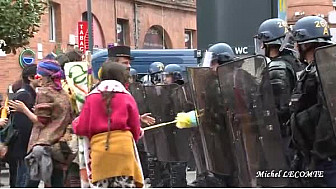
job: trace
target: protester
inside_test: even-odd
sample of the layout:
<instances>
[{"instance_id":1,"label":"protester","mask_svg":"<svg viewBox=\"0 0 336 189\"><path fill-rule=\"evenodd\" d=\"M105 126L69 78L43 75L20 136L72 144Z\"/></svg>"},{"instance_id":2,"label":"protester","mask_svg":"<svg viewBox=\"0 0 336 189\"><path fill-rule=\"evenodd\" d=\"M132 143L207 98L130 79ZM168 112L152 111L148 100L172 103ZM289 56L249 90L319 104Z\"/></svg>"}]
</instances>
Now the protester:
<instances>
[{"instance_id":1,"label":"protester","mask_svg":"<svg viewBox=\"0 0 336 189\"><path fill-rule=\"evenodd\" d=\"M10 119L14 129L18 131L18 135L13 142L9 144L8 151L8 155L10 171L10 187L24 187L27 175L27 169L24 162L24 159L27 154L27 149L30 137L33 124L29 118L25 114L21 112L14 112L10 114ZM30 110L34 107L35 101L36 96L35 89L40 86L40 79L35 78L37 66L35 65L29 65L23 69L22 74L22 80L23 84L21 89L17 90L14 96L13 100L18 100L24 103L26 107Z\"/></svg>"},{"instance_id":2,"label":"protester","mask_svg":"<svg viewBox=\"0 0 336 189\"><path fill-rule=\"evenodd\" d=\"M77 135L74 134L72 129L72 125L70 124L67 129L67 131L64 137L63 137L67 143L69 147L75 156L74 160L70 164L65 167L66 169L66 173L64 179L65 187L77 188L81 187L80 174L79 157L78 152L79 148L78 143L78 139ZM65 72L64 67L66 63L72 62L81 61L81 55L79 51L71 50L73 51L70 51L65 54L61 54L56 57L56 59L59 63L60 64L63 71ZM67 93L72 106L73 114L73 115L78 116L79 114L77 103L76 95L72 87L69 86L68 82L66 79L62 80L62 87Z\"/></svg>"},{"instance_id":3,"label":"protester","mask_svg":"<svg viewBox=\"0 0 336 189\"><path fill-rule=\"evenodd\" d=\"M138 109L135 100L125 88L124 86L128 79L129 74L125 66L108 61L103 64L100 84L88 95L80 115L73 123L74 132L79 135L88 137L90 139L91 151L91 163L92 181L95 187L142 187L144 183L140 163L137 157L137 152L134 141L137 141L143 133L140 127L140 119Z\"/></svg>"},{"instance_id":4,"label":"protester","mask_svg":"<svg viewBox=\"0 0 336 189\"><path fill-rule=\"evenodd\" d=\"M28 147L28 154L25 159L29 172L30 180L26 183L26 187L37 187L42 179L47 186L51 185L51 187L63 187L63 170L58 169L58 167L52 159L55 152L53 150L53 146L58 143L60 139L64 134L66 128L72 120L71 111L71 106L66 93L62 88L61 83L61 79L64 78L64 74L59 64L54 60L45 59L38 64L36 77L41 79L41 87L37 89L35 112L30 111L21 101L11 101L10 106L13 110L25 113L33 123L32 131Z\"/></svg>"},{"instance_id":5,"label":"protester","mask_svg":"<svg viewBox=\"0 0 336 189\"><path fill-rule=\"evenodd\" d=\"M18 79L20 80L16 80L12 85L12 90L14 93L18 91L20 89L21 89L24 84L22 79Z\"/></svg>"}]
</instances>

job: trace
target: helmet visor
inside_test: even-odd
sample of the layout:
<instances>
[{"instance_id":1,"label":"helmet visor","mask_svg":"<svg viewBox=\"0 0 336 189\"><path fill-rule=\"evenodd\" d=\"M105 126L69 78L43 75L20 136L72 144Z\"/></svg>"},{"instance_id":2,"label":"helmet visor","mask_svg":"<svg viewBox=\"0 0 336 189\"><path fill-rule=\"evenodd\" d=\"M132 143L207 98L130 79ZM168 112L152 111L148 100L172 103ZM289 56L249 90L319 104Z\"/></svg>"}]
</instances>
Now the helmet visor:
<instances>
[{"instance_id":1,"label":"helmet visor","mask_svg":"<svg viewBox=\"0 0 336 189\"><path fill-rule=\"evenodd\" d=\"M209 51L205 52L205 54L202 60L201 67L209 67L211 66L211 62L217 59L217 58L213 52L207 52Z\"/></svg>"},{"instance_id":2,"label":"helmet visor","mask_svg":"<svg viewBox=\"0 0 336 189\"><path fill-rule=\"evenodd\" d=\"M254 38L255 50L255 54L258 55L265 55L265 48L263 43L264 42L260 40L260 39L256 37Z\"/></svg>"},{"instance_id":3,"label":"helmet visor","mask_svg":"<svg viewBox=\"0 0 336 189\"><path fill-rule=\"evenodd\" d=\"M294 50L294 37L292 32L288 32L285 37L283 41L282 42L281 47L280 45L279 51L281 52L286 49L292 51Z\"/></svg>"}]
</instances>

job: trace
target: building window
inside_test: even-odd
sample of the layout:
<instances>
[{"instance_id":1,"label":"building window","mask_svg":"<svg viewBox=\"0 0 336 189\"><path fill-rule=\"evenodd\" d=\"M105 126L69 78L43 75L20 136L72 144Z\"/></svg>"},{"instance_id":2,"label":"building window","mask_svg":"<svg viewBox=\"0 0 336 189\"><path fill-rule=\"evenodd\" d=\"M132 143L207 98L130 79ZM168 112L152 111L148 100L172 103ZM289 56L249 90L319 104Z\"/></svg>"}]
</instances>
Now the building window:
<instances>
[{"instance_id":1,"label":"building window","mask_svg":"<svg viewBox=\"0 0 336 189\"><path fill-rule=\"evenodd\" d=\"M55 16L55 10L54 5L51 4L49 8L49 40L54 41L56 41L56 31Z\"/></svg>"},{"instance_id":2,"label":"building window","mask_svg":"<svg viewBox=\"0 0 336 189\"><path fill-rule=\"evenodd\" d=\"M128 20L121 19L117 19L117 41L118 45L128 45L128 39L126 34L129 33L128 30Z\"/></svg>"},{"instance_id":3,"label":"building window","mask_svg":"<svg viewBox=\"0 0 336 189\"><path fill-rule=\"evenodd\" d=\"M160 26L152 26L147 32L145 36L143 49L165 49L169 48L166 43L166 41L167 37L169 38L169 36L164 35L166 34L165 33L164 29Z\"/></svg>"},{"instance_id":4,"label":"building window","mask_svg":"<svg viewBox=\"0 0 336 189\"><path fill-rule=\"evenodd\" d=\"M185 37L185 49L192 49L193 47L193 35L194 31L190 30L185 30L185 35L184 33Z\"/></svg>"}]
</instances>

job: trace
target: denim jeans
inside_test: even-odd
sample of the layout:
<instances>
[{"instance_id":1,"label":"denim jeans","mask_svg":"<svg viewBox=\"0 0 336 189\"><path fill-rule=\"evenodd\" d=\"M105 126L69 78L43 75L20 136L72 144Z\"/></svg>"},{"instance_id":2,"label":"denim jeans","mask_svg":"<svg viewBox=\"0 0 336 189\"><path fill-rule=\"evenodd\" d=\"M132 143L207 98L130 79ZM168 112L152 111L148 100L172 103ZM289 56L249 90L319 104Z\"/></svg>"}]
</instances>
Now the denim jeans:
<instances>
[{"instance_id":1,"label":"denim jeans","mask_svg":"<svg viewBox=\"0 0 336 189\"><path fill-rule=\"evenodd\" d=\"M28 176L29 176L28 173L27 167L23 159L22 160L18 160L17 163L17 170L16 183L16 187L22 188L25 187Z\"/></svg>"},{"instance_id":2,"label":"denim jeans","mask_svg":"<svg viewBox=\"0 0 336 189\"><path fill-rule=\"evenodd\" d=\"M64 171L62 170L56 169L54 168L52 173L51 180L51 187L54 188L63 188L64 186ZM30 180L28 176L27 179L28 177L25 188L38 188L40 181Z\"/></svg>"}]
</instances>

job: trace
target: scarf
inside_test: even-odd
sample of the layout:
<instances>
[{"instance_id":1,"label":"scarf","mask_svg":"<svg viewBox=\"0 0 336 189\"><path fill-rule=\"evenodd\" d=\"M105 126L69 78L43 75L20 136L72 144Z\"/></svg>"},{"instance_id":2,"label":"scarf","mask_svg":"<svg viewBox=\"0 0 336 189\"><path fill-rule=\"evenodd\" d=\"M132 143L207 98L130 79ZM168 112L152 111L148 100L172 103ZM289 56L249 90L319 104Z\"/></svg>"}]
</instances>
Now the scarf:
<instances>
[{"instance_id":1,"label":"scarf","mask_svg":"<svg viewBox=\"0 0 336 189\"><path fill-rule=\"evenodd\" d=\"M89 93L89 95L94 94L100 94L102 92L110 92L121 93L130 94L124 86L119 81L113 80L104 80L93 90Z\"/></svg>"},{"instance_id":2,"label":"scarf","mask_svg":"<svg viewBox=\"0 0 336 189\"><path fill-rule=\"evenodd\" d=\"M54 84L53 88L58 91L62 90L62 87L61 80L65 78L64 72L63 71L57 61L48 59L46 59L39 62L39 64L37 66L37 74L44 76L51 77L52 80Z\"/></svg>"}]
</instances>

